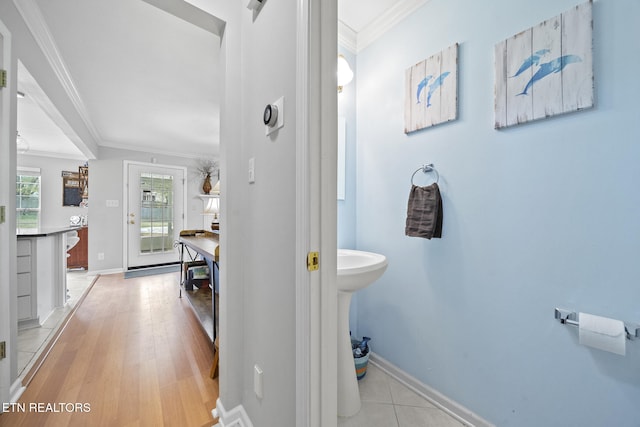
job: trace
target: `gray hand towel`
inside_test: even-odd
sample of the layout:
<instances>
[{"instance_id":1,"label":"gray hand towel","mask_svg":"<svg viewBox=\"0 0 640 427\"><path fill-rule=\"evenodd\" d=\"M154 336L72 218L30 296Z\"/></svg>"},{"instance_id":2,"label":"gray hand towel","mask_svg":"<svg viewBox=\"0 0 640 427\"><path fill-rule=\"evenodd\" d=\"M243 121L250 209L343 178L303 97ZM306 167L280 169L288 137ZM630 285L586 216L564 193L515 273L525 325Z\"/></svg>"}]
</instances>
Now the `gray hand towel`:
<instances>
[{"instance_id":1,"label":"gray hand towel","mask_svg":"<svg viewBox=\"0 0 640 427\"><path fill-rule=\"evenodd\" d=\"M408 203L405 235L413 237L421 237L429 239L434 238L441 238L442 232L442 223L443 219L441 195L437 183L434 183L428 186L420 187L413 184L410 193Z\"/></svg>"}]
</instances>

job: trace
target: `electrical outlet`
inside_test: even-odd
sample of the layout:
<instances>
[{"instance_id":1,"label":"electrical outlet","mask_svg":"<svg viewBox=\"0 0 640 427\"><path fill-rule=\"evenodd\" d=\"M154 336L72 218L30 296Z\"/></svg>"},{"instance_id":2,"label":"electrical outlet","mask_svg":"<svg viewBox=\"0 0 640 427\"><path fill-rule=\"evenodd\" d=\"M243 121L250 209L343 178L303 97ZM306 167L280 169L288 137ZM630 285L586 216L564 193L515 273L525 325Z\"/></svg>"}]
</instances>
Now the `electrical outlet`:
<instances>
[{"instance_id":1,"label":"electrical outlet","mask_svg":"<svg viewBox=\"0 0 640 427\"><path fill-rule=\"evenodd\" d=\"M103 261L105 258L105 254L102 252L101 252L97 254L97 258L99 261Z\"/></svg>"}]
</instances>

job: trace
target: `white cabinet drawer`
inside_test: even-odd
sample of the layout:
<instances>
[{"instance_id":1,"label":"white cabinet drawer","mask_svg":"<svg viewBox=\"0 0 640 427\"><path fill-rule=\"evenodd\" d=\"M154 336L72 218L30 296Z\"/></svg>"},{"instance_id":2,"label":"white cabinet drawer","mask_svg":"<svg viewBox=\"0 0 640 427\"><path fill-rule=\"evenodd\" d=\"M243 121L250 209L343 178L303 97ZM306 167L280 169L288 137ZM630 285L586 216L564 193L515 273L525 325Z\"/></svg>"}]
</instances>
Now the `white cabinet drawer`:
<instances>
[{"instance_id":1,"label":"white cabinet drawer","mask_svg":"<svg viewBox=\"0 0 640 427\"><path fill-rule=\"evenodd\" d=\"M17 273L17 291L18 297L29 295L31 294L31 275L30 271L25 273Z\"/></svg>"},{"instance_id":2,"label":"white cabinet drawer","mask_svg":"<svg viewBox=\"0 0 640 427\"><path fill-rule=\"evenodd\" d=\"M31 310L31 296L24 296L22 297L18 297L18 320L32 319Z\"/></svg>"},{"instance_id":3,"label":"white cabinet drawer","mask_svg":"<svg viewBox=\"0 0 640 427\"><path fill-rule=\"evenodd\" d=\"M31 256L18 256L17 261L17 273L26 273L31 272Z\"/></svg>"},{"instance_id":4,"label":"white cabinet drawer","mask_svg":"<svg viewBox=\"0 0 640 427\"><path fill-rule=\"evenodd\" d=\"M20 256L31 255L31 240L27 239L18 239L17 242L17 256Z\"/></svg>"}]
</instances>

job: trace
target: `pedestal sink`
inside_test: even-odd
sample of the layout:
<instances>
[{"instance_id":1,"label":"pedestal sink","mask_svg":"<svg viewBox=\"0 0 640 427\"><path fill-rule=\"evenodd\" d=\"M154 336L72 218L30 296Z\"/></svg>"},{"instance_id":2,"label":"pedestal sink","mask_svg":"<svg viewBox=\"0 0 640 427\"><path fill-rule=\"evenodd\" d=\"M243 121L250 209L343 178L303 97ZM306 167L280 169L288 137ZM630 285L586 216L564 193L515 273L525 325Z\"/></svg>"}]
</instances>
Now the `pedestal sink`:
<instances>
[{"instance_id":1,"label":"pedestal sink","mask_svg":"<svg viewBox=\"0 0 640 427\"><path fill-rule=\"evenodd\" d=\"M349 329L349 310L351 298L354 292L364 288L379 278L387 268L387 261L384 255L368 252L344 249L338 249L337 266L338 314L338 415L344 417L352 416L359 412L361 404L351 345Z\"/></svg>"}]
</instances>

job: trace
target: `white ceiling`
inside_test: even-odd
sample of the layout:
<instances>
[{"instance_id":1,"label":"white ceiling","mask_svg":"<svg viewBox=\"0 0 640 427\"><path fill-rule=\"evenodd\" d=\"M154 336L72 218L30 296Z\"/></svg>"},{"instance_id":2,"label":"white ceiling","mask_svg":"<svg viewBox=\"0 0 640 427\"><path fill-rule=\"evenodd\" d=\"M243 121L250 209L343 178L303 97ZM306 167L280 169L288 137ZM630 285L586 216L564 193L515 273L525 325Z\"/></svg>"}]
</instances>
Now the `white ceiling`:
<instances>
[{"instance_id":1,"label":"white ceiling","mask_svg":"<svg viewBox=\"0 0 640 427\"><path fill-rule=\"evenodd\" d=\"M69 0L36 0L31 3L37 7L53 42L57 54L66 71L77 100L75 105L98 146L194 157L216 157L219 151L219 129L218 56L220 39L215 33L215 19L200 10L181 0ZM18 89L27 95L18 103L18 132L30 143L30 153L82 159L89 156L75 145L83 145L25 68L20 67ZM357 33L390 8L408 0L339 0L339 19Z\"/></svg>"},{"instance_id":2,"label":"white ceiling","mask_svg":"<svg viewBox=\"0 0 640 427\"><path fill-rule=\"evenodd\" d=\"M190 157L217 156L219 143L218 58L220 38L213 33L140 0L56 0L35 0L63 64L80 101L80 114L97 144L101 146L180 155ZM27 95L18 105L19 132L29 143L34 153L48 151L55 153L70 151L57 137L55 130L33 111L34 103L29 101L31 94L22 86L23 78L19 75L18 89ZM64 128L65 124L52 119L55 126ZM49 129L51 133L45 134L44 129Z\"/></svg>"},{"instance_id":3,"label":"white ceiling","mask_svg":"<svg viewBox=\"0 0 640 427\"><path fill-rule=\"evenodd\" d=\"M86 157L63 131L59 123L64 127L63 121L58 118L59 114L57 110L23 64L19 60L18 65L18 90L27 95L23 98L18 98L18 110L17 125L18 133L22 139L26 141L29 154L49 156L72 159L86 159Z\"/></svg>"}]
</instances>

